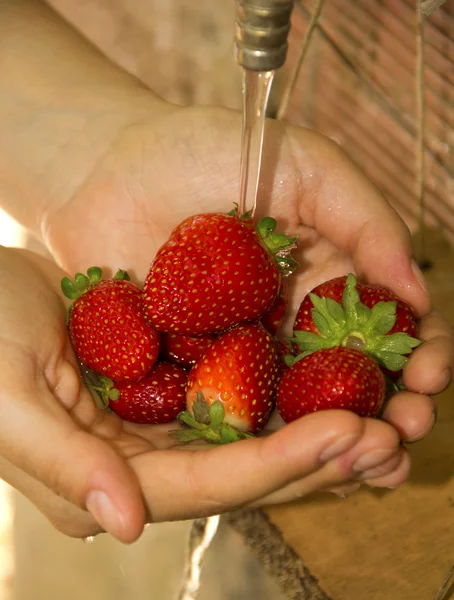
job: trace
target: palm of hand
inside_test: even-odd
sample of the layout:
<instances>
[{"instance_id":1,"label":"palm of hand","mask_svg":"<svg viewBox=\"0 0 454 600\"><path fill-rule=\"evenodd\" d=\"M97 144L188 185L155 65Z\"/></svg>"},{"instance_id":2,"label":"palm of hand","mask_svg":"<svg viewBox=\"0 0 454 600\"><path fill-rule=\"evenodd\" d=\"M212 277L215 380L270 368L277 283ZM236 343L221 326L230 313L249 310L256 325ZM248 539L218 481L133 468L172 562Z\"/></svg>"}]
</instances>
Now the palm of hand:
<instances>
[{"instance_id":1,"label":"palm of hand","mask_svg":"<svg viewBox=\"0 0 454 600\"><path fill-rule=\"evenodd\" d=\"M229 212L238 195L240 124L236 115L221 112L223 119L217 118L217 112L210 117L205 110L203 120L198 119L197 109L176 110L163 122L127 131L80 189L76 197L56 215L49 229L49 242L60 262L70 272L84 270L94 262L111 269L124 268L141 281L155 254L177 224L188 216L207 211ZM298 182L290 147L279 127L273 127L267 139L269 145L278 145L281 137L284 144L281 172L274 175L281 181L271 197L265 193L260 193L258 215L270 214L283 224L289 234L299 236L299 246L293 253L301 266L296 276L289 278L291 304L285 330L288 335L291 331L291 323L302 298L315 284L351 270L351 262L346 255L313 228L301 225L299 214ZM151 443L158 435L157 447L169 447L175 444L164 432L166 428L135 428L126 424L127 433L137 432ZM273 172L275 157L265 155L263 172ZM222 142L216 152L212 138L213 130ZM280 420L275 417L271 427L275 429ZM163 140L156 152L155 139ZM210 119L216 119L216 130ZM188 120L187 112L195 114Z\"/></svg>"},{"instance_id":2,"label":"palm of hand","mask_svg":"<svg viewBox=\"0 0 454 600\"><path fill-rule=\"evenodd\" d=\"M47 241L57 259L68 272L85 269L94 262L112 269L123 267L139 280L143 280L149 266L159 247L166 241L174 227L186 217L202 212L229 212L238 198L240 130L239 115L223 112L192 109L176 109L158 123L152 121L123 132L116 144L97 166L69 203L54 215L47 223ZM277 219L279 229L299 237L299 246L294 255L301 265L297 277L292 278L294 304L293 313L306 292L319 282L351 270L351 260L313 227L301 225L301 205L305 200L299 193L298 177L291 145L280 127L274 124L267 134L266 147L282 147L280 159L265 151L263 184L259 194L257 216L271 215Z\"/></svg>"}]
</instances>

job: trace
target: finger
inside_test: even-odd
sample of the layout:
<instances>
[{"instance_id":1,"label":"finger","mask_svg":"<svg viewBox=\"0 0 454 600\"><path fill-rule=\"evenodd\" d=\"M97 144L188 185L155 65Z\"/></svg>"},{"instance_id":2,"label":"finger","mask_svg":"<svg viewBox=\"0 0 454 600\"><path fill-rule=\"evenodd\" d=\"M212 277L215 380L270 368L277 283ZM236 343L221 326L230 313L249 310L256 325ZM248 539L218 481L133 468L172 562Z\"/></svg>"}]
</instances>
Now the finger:
<instances>
[{"instance_id":1,"label":"finger","mask_svg":"<svg viewBox=\"0 0 454 600\"><path fill-rule=\"evenodd\" d=\"M247 440L209 450L194 452L182 450L155 451L152 456L136 456L131 462L140 482L150 513L148 518L154 521L182 519L218 514L249 503L317 470L334 456L347 451L362 435L363 421L355 415L346 411L326 411L307 416L290 424L267 437Z\"/></svg>"},{"instance_id":2,"label":"finger","mask_svg":"<svg viewBox=\"0 0 454 600\"><path fill-rule=\"evenodd\" d=\"M3 387L0 399L1 430L0 439L0 455L17 467L41 482L56 494L62 496L80 508L89 510L100 526L121 541L128 543L137 539L143 530L144 510L138 483L131 470L110 445L79 428L71 419L63 407L58 404L50 393L45 383L25 390L16 388L14 395L6 393Z\"/></svg>"},{"instance_id":3,"label":"finger","mask_svg":"<svg viewBox=\"0 0 454 600\"><path fill-rule=\"evenodd\" d=\"M297 481L293 481L289 484L260 499L254 503L256 506L286 502L307 496L315 492L351 483L353 479L362 481L363 474L389 462L388 469L392 469L400 452L400 440L396 431L386 423L372 419L363 419L364 428L361 438L348 451L333 459L322 468Z\"/></svg>"},{"instance_id":4,"label":"finger","mask_svg":"<svg viewBox=\"0 0 454 600\"><path fill-rule=\"evenodd\" d=\"M382 478L391 474L395 471L401 462L402 448L397 448L395 452L393 452L389 459L384 462L362 472L358 477L359 480L364 483L372 480Z\"/></svg>"},{"instance_id":5,"label":"finger","mask_svg":"<svg viewBox=\"0 0 454 600\"><path fill-rule=\"evenodd\" d=\"M412 250L409 232L404 223L380 192L347 157L337 144L317 134L294 128L289 130L296 167L299 171L300 193L299 211L302 224L311 226L345 252L351 255L357 273L364 276L373 283L379 283L388 287L404 300L408 302L421 314L427 314L430 302L425 281L416 263L411 260Z\"/></svg>"},{"instance_id":6,"label":"finger","mask_svg":"<svg viewBox=\"0 0 454 600\"><path fill-rule=\"evenodd\" d=\"M64 498L56 494L39 481L0 457L0 478L10 485L36 506L58 531L68 536L78 538L84 538L95 535L103 531L90 513L76 506Z\"/></svg>"},{"instance_id":7,"label":"finger","mask_svg":"<svg viewBox=\"0 0 454 600\"><path fill-rule=\"evenodd\" d=\"M401 447L399 454L400 461L395 468L390 473L375 476L363 482L371 487L377 487L395 489L404 483L409 477L411 469L411 459L407 450Z\"/></svg>"},{"instance_id":8,"label":"finger","mask_svg":"<svg viewBox=\"0 0 454 600\"><path fill-rule=\"evenodd\" d=\"M419 337L423 342L412 354L403 372L403 380L406 387L412 391L424 394L436 394L444 390L452 380L454 369L454 334L452 328L442 316L437 313L433 313L421 320Z\"/></svg>"},{"instance_id":9,"label":"finger","mask_svg":"<svg viewBox=\"0 0 454 600\"><path fill-rule=\"evenodd\" d=\"M362 482L349 482L338 484L334 484L330 483L326 488L323 483L330 479L338 480L338 472L336 466L330 464L323 468L318 472L307 476L288 485L249 504L252 507L260 507L286 503L299 500L317 492L321 492L332 493L342 498L345 498L359 489Z\"/></svg>"},{"instance_id":10,"label":"finger","mask_svg":"<svg viewBox=\"0 0 454 600\"><path fill-rule=\"evenodd\" d=\"M402 440L409 442L413 442L423 438L431 431L435 423L436 415L436 408L434 402L429 396L407 392L400 392L391 398L386 407L381 418L393 426L398 432Z\"/></svg>"}]
</instances>

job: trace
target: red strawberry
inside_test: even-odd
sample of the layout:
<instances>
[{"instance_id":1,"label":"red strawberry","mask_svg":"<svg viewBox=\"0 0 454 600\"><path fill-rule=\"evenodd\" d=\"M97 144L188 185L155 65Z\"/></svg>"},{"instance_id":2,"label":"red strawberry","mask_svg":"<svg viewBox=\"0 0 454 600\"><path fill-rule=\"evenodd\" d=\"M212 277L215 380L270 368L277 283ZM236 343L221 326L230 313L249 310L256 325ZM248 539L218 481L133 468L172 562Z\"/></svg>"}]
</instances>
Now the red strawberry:
<instances>
[{"instance_id":1,"label":"red strawberry","mask_svg":"<svg viewBox=\"0 0 454 600\"><path fill-rule=\"evenodd\" d=\"M347 276L341 276L322 283L317 286L308 294L306 295L301 303L295 319L293 327L294 331L311 331L314 333L319 333L317 328L313 321L312 314L312 310L314 306L310 297L310 293L314 294L320 297L330 298L341 304L343 294L345 287ZM362 284L357 284L358 291Z\"/></svg>"},{"instance_id":2,"label":"red strawberry","mask_svg":"<svg viewBox=\"0 0 454 600\"><path fill-rule=\"evenodd\" d=\"M103 378L104 390L100 390L104 400L108 402L111 409L124 420L140 424L163 424L175 420L177 416L185 408L185 388L187 380L187 373L181 368L170 363L160 362L155 364L151 371L138 381L128 382L113 382L107 378Z\"/></svg>"},{"instance_id":3,"label":"red strawberry","mask_svg":"<svg viewBox=\"0 0 454 600\"><path fill-rule=\"evenodd\" d=\"M282 323L286 313L288 303L287 292L287 284L285 280L282 280L279 292L270 309L264 314L260 320L263 325L272 335L276 335L279 328Z\"/></svg>"},{"instance_id":4,"label":"red strawberry","mask_svg":"<svg viewBox=\"0 0 454 600\"><path fill-rule=\"evenodd\" d=\"M391 292L381 287L357 284L354 276L350 274L344 278L337 278L319 286L303 300L295 320L293 341L304 355L323 348L342 346L358 349L375 358L394 378L398 376L413 348L421 343L414 336L416 329L416 317L411 307L399 299Z\"/></svg>"},{"instance_id":5,"label":"red strawberry","mask_svg":"<svg viewBox=\"0 0 454 600\"><path fill-rule=\"evenodd\" d=\"M360 301L370 309L379 302L387 302L391 301L396 302L396 320L393 327L387 334L392 334L398 332L404 332L413 337L417 334L416 316L415 312L408 304L401 300L391 291L377 284L363 284L357 283L357 290L359 294ZM311 293L321 297L330 298L341 304L347 280L347 276L342 276L330 280L319 285L313 289ZM294 330L310 331L318 334L318 330L313 320L312 315L313 303L309 293L304 299L299 308L294 324Z\"/></svg>"},{"instance_id":6,"label":"red strawberry","mask_svg":"<svg viewBox=\"0 0 454 600\"><path fill-rule=\"evenodd\" d=\"M279 290L280 280L279 265L288 271L295 262L286 255L295 244L295 239L274 233L275 221L269 218L262 219L256 229L251 219L215 213L207 213L188 218L174 229L169 239L158 252L149 270L144 287L144 303L146 315L150 324L161 332L198 336L222 331L236 324L260 318L271 306Z\"/></svg>"},{"instance_id":7,"label":"red strawberry","mask_svg":"<svg viewBox=\"0 0 454 600\"><path fill-rule=\"evenodd\" d=\"M193 428L189 430L180 430L172 433L181 441L190 441L201 438L213 443L225 443L242 439L258 432L266 425L273 407L278 369L278 360L274 342L271 336L259 323L236 327L223 334L213 342L190 372L187 387L187 411L179 416L181 422Z\"/></svg>"},{"instance_id":8,"label":"red strawberry","mask_svg":"<svg viewBox=\"0 0 454 600\"><path fill-rule=\"evenodd\" d=\"M156 361L159 353L160 336L145 320L142 309L142 290L130 281L126 272L120 271L111 279L102 281L102 270L94 266L87 271L88 277L79 273L75 275L75 284L68 278L62 279L62 289L65 295L74 301L70 311L68 326L70 338L76 354L82 362L96 373L117 381L138 379L149 371Z\"/></svg>"},{"instance_id":9,"label":"red strawberry","mask_svg":"<svg viewBox=\"0 0 454 600\"><path fill-rule=\"evenodd\" d=\"M362 303L371 308L379 302L396 302L396 319L394 325L387 334L389 335L400 332L406 333L410 336L414 337L417 333L417 317L413 308L405 302L401 300L391 291L378 284L368 284L361 286L359 294Z\"/></svg>"},{"instance_id":10,"label":"red strawberry","mask_svg":"<svg viewBox=\"0 0 454 600\"><path fill-rule=\"evenodd\" d=\"M279 359L278 382L287 371L289 367L285 360L285 357L291 357L295 356L293 349L289 344L280 340L275 340L276 349Z\"/></svg>"},{"instance_id":11,"label":"red strawberry","mask_svg":"<svg viewBox=\"0 0 454 600\"><path fill-rule=\"evenodd\" d=\"M162 334L161 343L161 355L162 359L167 361L187 368L192 367L215 338L212 334L201 337L196 337L186 336L179 334Z\"/></svg>"},{"instance_id":12,"label":"red strawberry","mask_svg":"<svg viewBox=\"0 0 454 600\"><path fill-rule=\"evenodd\" d=\"M330 409L346 409L364 417L373 417L377 415L385 399L385 383L384 376L376 362L360 351L342 347L334 347L317 351L295 362L280 381L277 393L277 409L284 421L289 422L312 412Z\"/></svg>"}]
</instances>

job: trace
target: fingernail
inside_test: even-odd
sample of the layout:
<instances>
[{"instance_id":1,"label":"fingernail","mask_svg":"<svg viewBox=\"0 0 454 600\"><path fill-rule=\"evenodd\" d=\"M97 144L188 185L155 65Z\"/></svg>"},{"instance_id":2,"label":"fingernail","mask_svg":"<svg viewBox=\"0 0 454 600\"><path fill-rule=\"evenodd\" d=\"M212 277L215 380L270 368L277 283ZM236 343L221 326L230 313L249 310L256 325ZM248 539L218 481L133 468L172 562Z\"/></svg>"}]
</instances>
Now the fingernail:
<instances>
[{"instance_id":1,"label":"fingernail","mask_svg":"<svg viewBox=\"0 0 454 600\"><path fill-rule=\"evenodd\" d=\"M396 451L395 449L382 449L370 451L361 456L353 465L352 468L353 472L358 473L363 473L370 469L374 468L381 464L391 457Z\"/></svg>"},{"instance_id":2,"label":"fingernail","mask_svg":"<svg viewBox=\"0 0 454 600\"><path fill-rule=\"evenodd\" d=\"M427 283L423 274L420 268L415 259L412 259L411 263L411 267L416 280L417 280L424 292L428 294L428 290Z\"/></svg>"},{"instance_id":3,"label":"fingernail","mask_svg":"<svg viewBox=\"0 0 454 600\"><path fill-rule=\"evenodd\" d=\"M358 477L361 481L365 481L373 479L387 475L390 471L390 469L384 465L381 465L374 467L365 471L361 472Z\"/></svg>"},{"instance_id":4,"label":"fingernail","mask_svg":"<svg viewBox=\"0 0 454 600\"><path fill-rule=\"evenodd\" d=\"M319 459L321 463L326 463L338 456L347 450L352 444L353 439L358 437L354 434L348 434L338 439L321 453Z\"/></svg>"},{"instance_id":5,"label":"fingernail","mask_svg":"<svg viewBox=\"0 0 454 600\"><path fill-rule=\"evenodd\" d=\"M107 494L101 491L93 491L88 494L86 502L86 507L87 509L103 529L115 537L120 537L123 531L125 523L122 515L115 506L107 495Z\"/></svg>"}]
</instances>

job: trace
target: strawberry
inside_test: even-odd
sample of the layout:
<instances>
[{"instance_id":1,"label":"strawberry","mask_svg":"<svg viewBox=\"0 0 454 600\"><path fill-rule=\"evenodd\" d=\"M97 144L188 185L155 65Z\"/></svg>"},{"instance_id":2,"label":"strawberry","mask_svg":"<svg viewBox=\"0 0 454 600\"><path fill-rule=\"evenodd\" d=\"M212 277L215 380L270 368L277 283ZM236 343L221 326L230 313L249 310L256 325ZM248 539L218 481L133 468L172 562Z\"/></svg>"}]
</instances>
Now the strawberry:
<instances>
[{"instance_id":1,"label":"strawberry","mask_svg":"<svg viewBox=\"0 0 454 600\"><path fill-rule=\"evenodd\" d=\"M377 415L385 399L385 378L375 361L361 351L339 346L319 350L305 357L296 360L280 381L277 393L277 409L284 421L288 423L312 412L330 409L346 409L364 417L373 417Z\"/></svg>"},{"instance_id":2,"label":"strawberry","mask_svg":"<svg viewBox=\"0 0 454 600\"><path fill-rule=\"evenodd\" d=\"M143 376L152 368L158 357L160 345L160 336L145 320L142 309L142 290L130 281L126 271L119 271L112 279L102 280L102 270L96 267L87 270L87 275L76 274L74 283L67 277L63 278L61 284L63 293L74 302L71 307L68 320L69 335L75 352L82 362L96 373L117 381L137 379Z\"/></svg>"},{"instance_id":3,"label":"strawberry","mask_svg":"<svg viewBox=\"0 0 454 600\"><path fill-rule=\"evenodd\" d=\"M307 355L319 349L337 346L343 346L360 350L371 356L394 377L398 376L406 362L408 356L420 342L412 335L416 330L416 318L411 307L401 301L390 291L378 286L357 285L355 277L351 274L344 278L337 278L314 289L323 295L311 293L303 300L297 315L294 326L294 336L291 341L295 343L303 354Z\"/></svg>"},{"instance_id":4,"label":"strawberry","mask_svg":"<svg viewBox=\"0 0 454 600\"><path fill-rule=\"evenodd\" d=\"M171 433L181 441L186 442L201 438L213 443L226 443L245 438L260 431L266 425L273 407L278 370L278 359L273 339L260 323L236 326L222 335L211 344L190 372L188 380L186 397L188 410L179 416L180 421L191 428Z\"/></svg>"},{"instance_id":5,"label":"strawberry","mask_svg":"<svg viewBox=\"0 0 454 600\"><path fill-rule=\"evenodd\" d=\"M187 380L187 373L181 367L165 362L158 362L153 367L144 377L137 381L112 382L109 378L101 378L103 387L94 389L99 392L105 403L119 416L124 420L140 424L163 424L175 420L177 416L185 407L185 387Z\"/></svg>"},{"instance_id":6,"label":"strawberry","mask_svg":"<svg viewBox=\"0 0 454 600\"><path fill-rule=\"evenodd\" d=\"M282 280L278 294L269 310L262 316L260 320L263 325L272 335L276 335L279 328L282 323L286 313L288 304L287 291L287 284L285 280Z\"/></svg>"},{"instance_id":7,"label":"strawberry","mask_svg":"<svg viewBox=\"0 0 454 600\"><path fill-rule=\"evenodd\" d=\"M168 241L161 247L149 269L144 286L144 304L146 316L150 324L161 332L197 336L224 331L234 325L258 319L270 308L276 297L280 284L280 270L289 272L297 264L288 255L296 240L274 232L276 221L267 217L258 222L257 230L248 215L241 217L231 214L205 213L188 218L174 229Z\"/></svg>"},{"instance_id":8,"label":"strawberry","mask_svg":"<svg viewBox=\"0 0 454 600\"><path fill-rule=\"evenodd\" d=\"M202 337L196 337L186 336L179 334L162 334L161 341L161 358L166 361L188 368L193 366L215 338L213 335L206 335Z\"/></svg>"},{"instance_id":9,"label":"strawberry","mask_svg":"<svg viewBox=\"0 0 454 600\"><path fill-rule=\"evenodd\" d=\"M330 298L339 303L342 303L342 298L346 283L347 276L341 276L322 283L314 288L310 293L306 295L301 303L296 316L293 327L294 331L311 331L317 334L319 333L312 317L312 310L314 306L312 302L310 294L314 294L320 297ZM358 290L361 284L357 284Z\"/></svg>"},{"instance_id":10,"label":"strawberry","mask_svg":"<svg viewBox=\"0 0 454 600\"><path fill-rule=\"evenodd\" d=\"M391 291L377 284L364 284L356 283L357 289L359 295L360 301L370 309L379 302L396 302L396 319L394 325L388 334L403 332L413 337L417 334L416 315L412 307L400 299ZM320 297L330 298L341 304L347 280L347 276L343 276L332 279L317 286L310 292ZM318 330L312 318L312 308L314 307L309 293L304 299L299 308L294 325L294 330L310 331L318 334Z\"/></svg>"},{"instance_id":11,"label":"strawberry","mask_svg":"<svg viewBox=\"0 0 454 600\"><path fill-rule=\"evenodd\" d=\"M290 366L286 363L292 360L295 355L292 348L290 344L280 340L275 340L275 345L279 360L278 363L278 382L287 371Z\"/></svg>"}]
</instances>

